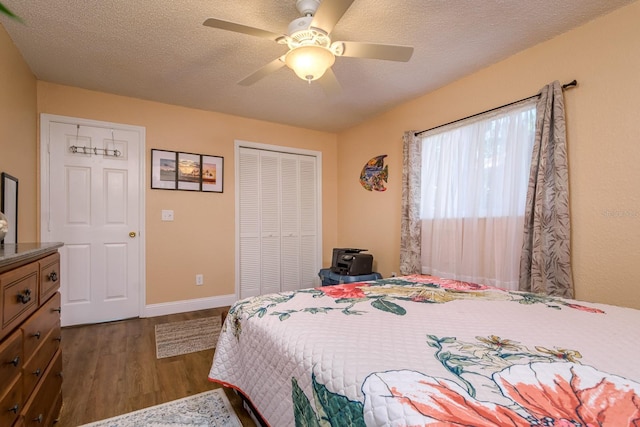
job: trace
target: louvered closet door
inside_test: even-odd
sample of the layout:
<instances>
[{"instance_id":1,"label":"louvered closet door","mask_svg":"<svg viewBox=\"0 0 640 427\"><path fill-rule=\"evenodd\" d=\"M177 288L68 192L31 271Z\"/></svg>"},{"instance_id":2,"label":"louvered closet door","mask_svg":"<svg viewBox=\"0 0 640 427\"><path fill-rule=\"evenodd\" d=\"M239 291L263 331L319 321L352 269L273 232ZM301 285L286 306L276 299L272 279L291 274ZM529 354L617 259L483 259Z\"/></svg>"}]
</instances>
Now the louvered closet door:
<instances>
[{"instance_id":1,"label":"louvered closet door","mask_svg":"<svg viewBox=\"0 0 640 427\"><path fill-rule=\"evenodd\" d=\"M300 156L282 154L281 159L281 251L282 290L292 290L299 289L301 280L300 267L300 196L299 173L298 166L299 162L298 157Z\"/></svg>"},{"instance_id":2,"label":"louvered closet door","mask_svg":"<svg viewBox=\"0 0 640 427\"><path fill-rule=\"evenodd\" d=\"M261 294L281 291L281 275L280 264L281 260L280 241L280 193L279 189L280 181L279 153L265 152L260 152L260 200L261 212L261 268L262 278Z\"/></svg>"},{"instance_id":3,"label":"louvered closet door","mask_svg":"<svg viewBox=\"0 0 640 427\"><path fill-rule=\"evenodd\" d=\"M318 257L318 214L316 157L245 148L239 148L239 274L240 298L274 292L317 286L317 274L320 267Z\"/></svg>"},{"instance_id":4,"label":"louvered closet door","mask_svg":"<svg viewBox=\"0 0 640 427\"><path fill-rule=\"evenodd\" d=\"M240 149L238 158L239 176L238 189L239 229L239 278L240 298L261 295L261 259L260 212L260 151L250 149Z\"/></svg>"},{"instance_id":5,"label":"louvered closet door","mask_svg":"<svg viewBox=\"0 0 640 427\"><path fill-rule=\"evenodd\" d=\"M300 264L301 272L300 283L300 288L304 288L316 286L318 281L318 274L320 267L318 263L319 256L318 249L318 225L319 221L318 214L318 210L317 161L315 157L304 156L300 156L299 161L300 222L300 251L301 259Z\"/></svg>"}]
</instances>

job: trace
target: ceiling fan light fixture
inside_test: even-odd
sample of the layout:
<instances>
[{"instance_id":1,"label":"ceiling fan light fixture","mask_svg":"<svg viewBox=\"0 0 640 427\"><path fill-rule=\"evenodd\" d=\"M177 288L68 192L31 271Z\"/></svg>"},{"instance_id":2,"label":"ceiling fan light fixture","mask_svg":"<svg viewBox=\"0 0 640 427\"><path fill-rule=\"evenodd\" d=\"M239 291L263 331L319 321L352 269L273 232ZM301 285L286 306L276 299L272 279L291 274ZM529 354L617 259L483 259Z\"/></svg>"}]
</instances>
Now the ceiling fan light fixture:
<instances>
[{"instance_id":1,"label":"ceiling fan light fixture","mask_svg":"<svg viewBox=\"0 0 640 427\"><path fill-rule=\"evenodd\" d=\"M294 71L298 77L309 82L316 80L322 77L328 68L329 68L335 63L335 55L328 49L324 47L316 45L303 45L290 50L285 57L285 64Z\"/></svg>"}]
</instances>

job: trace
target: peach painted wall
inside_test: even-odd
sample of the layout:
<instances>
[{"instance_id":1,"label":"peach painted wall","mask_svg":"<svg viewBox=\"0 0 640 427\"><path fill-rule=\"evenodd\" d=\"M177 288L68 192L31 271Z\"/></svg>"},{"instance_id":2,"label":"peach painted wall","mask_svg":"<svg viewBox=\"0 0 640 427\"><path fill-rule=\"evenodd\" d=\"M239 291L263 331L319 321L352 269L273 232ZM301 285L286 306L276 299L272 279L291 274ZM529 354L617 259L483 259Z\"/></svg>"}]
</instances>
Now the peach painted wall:
<instances>
[{"instance_id":1,"label":"peach painted wall","mask_svg":"<svg viewBox=\"0 0 640 427\"><path fill-rule=\"evenodd\" d=\"M18 242L35 242L38 235L36 227L37 179L34 171L37 157L36 130L37 126L36 103L36 78L32 73L3 27L0 24L0 172L4 172L18 179Z\"/></svg>"},{"instance_id":2,"label":"peach painted wall","mask_svg":"<svg viewBox=\"0 0 640 427\"><path fill-rule=\"evenodd\" d=\"M565 83L577 78L578 87L565 91L570 177L570 196L572 227L572 261L576 298L584 300L640 308L640 105L640 1L616 11L398 107L338 135L339 229L339 246L367 247L374 255L376 269L385 276L399 270L400 214L402 167L402 132L413 129L422 130L535 94L544 85L554 80ZM369 192L360 187L358 179L361 168L369 158L388 153L389 179L387 192Z\"/></svg>"},{"instance_id":3,"label":"peach painted wall","mask_svg":"<svg viewBox=\"0 0 640 427\"><path fill-rule=\"evenodd\" d=\"M146 176L146 304L152 304L234 294L235 251L234 140L240 140L313 150L322 152L323 200L323 258L330 261L331 251L337 241L337 208L335 194L337 186L337 158L336 135L234 116L91 91L39 81L37 86L38 100L38 113L45 113L141 126L146 128L147 167ZM224 156L224 190L223 194L179 191L151 190L149 166L151 148ZM161 222L161 209L174 209L175 221ZM195 286L195 274L204 274L204 286Z\"/></svg>"}]
</instances>

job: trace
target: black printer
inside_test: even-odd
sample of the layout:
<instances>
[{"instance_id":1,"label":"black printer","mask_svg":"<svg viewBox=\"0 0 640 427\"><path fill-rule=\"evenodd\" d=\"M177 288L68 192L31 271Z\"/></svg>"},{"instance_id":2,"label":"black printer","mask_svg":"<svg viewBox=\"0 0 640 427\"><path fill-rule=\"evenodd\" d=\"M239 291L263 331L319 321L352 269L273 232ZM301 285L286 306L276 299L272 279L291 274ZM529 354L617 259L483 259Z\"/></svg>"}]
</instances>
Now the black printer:
<instances>
[{"instance_id":1,"label":"black printer","mask_svg":"<svg viewBox=\"0 0 640 427\"><path fill-rule=\"evenodd\" d=\"M331 272L341 275L365 275L372 274L373 255L361 253L368 249L344 248L334 248L332 259Z\"/></svg>"}]
</instances>

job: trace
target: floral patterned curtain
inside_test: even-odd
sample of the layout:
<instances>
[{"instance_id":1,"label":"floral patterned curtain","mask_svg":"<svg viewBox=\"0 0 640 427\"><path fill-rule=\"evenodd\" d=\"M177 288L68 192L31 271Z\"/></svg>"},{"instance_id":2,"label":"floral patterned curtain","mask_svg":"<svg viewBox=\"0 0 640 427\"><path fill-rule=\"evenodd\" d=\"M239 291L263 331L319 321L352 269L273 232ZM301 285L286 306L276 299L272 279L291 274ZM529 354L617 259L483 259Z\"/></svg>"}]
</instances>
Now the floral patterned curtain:
<instances>
[{"instance_id":1,"label":"floral patterned curtain","mask_svg":"<svg viewBox=\"0 0 640 427\"><path fill-rule=\"evenodd\" d=\"M541 89L537 103L536 129L525 212L525 223L523 249L521 254L519 289L524 291L570 298L574 297L570 261L570 226L567 151L563 93L560 82L556 81Z\"/></svg>"},{"instance_id":2,"label":"floral patterned curtain","mask_svg":"<svg viewBox=\"0 0 640 427\"><path fill-rule=\"evenodd\" d=\"M404 275L421 273L421 223L420 218L421 154L421 147L420 138L415 136L416 131L411 130L404 133L403 138L403 164L402 187L400 266L400 273Z\"/></svg>"}]
</instances>

